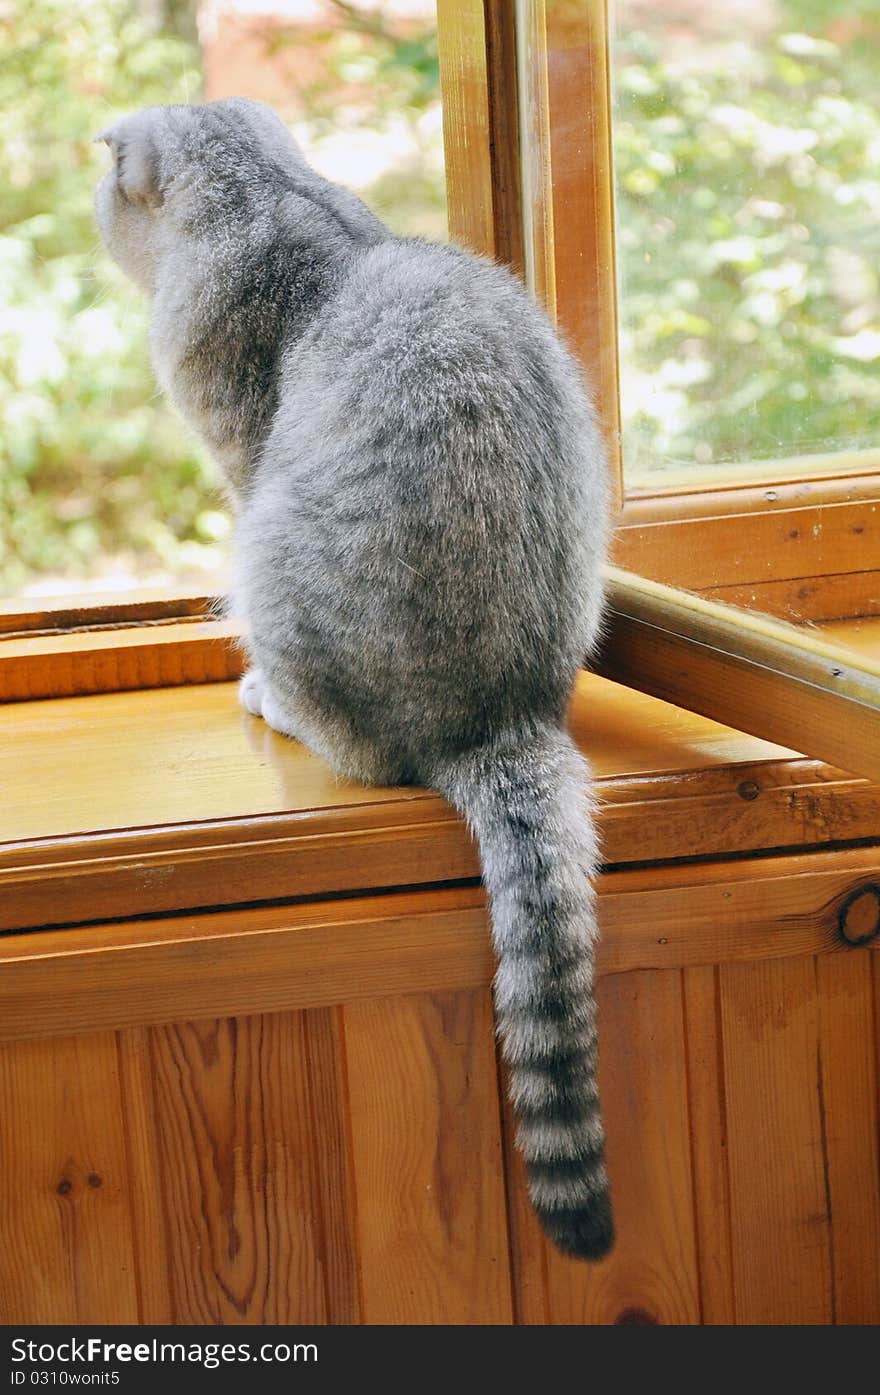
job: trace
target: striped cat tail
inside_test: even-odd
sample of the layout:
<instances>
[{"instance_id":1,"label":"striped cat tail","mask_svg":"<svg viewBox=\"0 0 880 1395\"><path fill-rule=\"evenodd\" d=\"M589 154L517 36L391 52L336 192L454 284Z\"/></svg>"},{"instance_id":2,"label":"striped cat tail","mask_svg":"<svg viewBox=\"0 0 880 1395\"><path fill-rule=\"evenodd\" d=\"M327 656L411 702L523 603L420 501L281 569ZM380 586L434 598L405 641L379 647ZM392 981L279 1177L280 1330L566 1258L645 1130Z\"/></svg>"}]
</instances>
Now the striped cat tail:
<instances>
[{"instance_id":1,"label":"striped cat tail","mask_svg":"<svg viewBox=\"0 0 880 1395\"><path fill-rule=\"evenodd\" d=\"M489 894L498 967L494 984L496 1024L509 1074L511 1096L518 1122L517 1143L526 1160L530 1199L545 1231L564 1253L588 1259L599 1258L611 1249L614 1233L604 1155L604 1140L596 1079L597 1047L593 970L597 934L591 881L596 865L596 839L588 792L589 768L564 731L543 724L502 735L491 744L453 759L436 773L435 786L463 813L479 843L483 876Z\"/></svg>"}]
</instances>

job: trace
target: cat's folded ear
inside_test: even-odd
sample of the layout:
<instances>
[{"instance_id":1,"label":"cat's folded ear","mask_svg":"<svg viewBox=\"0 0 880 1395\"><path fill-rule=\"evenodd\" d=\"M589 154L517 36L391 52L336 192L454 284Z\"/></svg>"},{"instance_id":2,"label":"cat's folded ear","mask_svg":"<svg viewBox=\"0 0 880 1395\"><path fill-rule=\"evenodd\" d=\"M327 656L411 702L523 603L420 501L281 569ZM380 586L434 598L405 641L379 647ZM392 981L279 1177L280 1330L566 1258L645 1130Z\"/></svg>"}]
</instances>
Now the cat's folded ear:
<instances>
[{"instance_id":1,"label":"cat's folded ear","mask_svg":"<svg viewBox=\"0 0 880 1395\"><path fill-rule=\"evenodd\" d=\"M129 202L142 204L152 208L160 207L164 198L156 116L155 111L147 110L126 117L101 131L94 138L94 142L107 144L113 154L118 188Z\"/></svg>"}]
</instances>

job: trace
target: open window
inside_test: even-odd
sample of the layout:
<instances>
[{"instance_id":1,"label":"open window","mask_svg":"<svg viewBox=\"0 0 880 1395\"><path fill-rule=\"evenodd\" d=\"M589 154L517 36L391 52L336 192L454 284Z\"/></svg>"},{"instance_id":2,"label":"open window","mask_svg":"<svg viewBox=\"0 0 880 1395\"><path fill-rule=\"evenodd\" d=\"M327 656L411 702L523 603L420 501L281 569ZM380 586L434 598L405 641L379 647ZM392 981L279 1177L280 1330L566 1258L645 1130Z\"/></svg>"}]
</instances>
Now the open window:
<instances>
[{"instance_id":1,"label":"open window","mask_svg":"<svg viewBox=\"0 0 880 1395\"><path fill-rule=\"evenodd\" d=\"M783 0L732 28L728 5L690 5L676 26L639 1L560 0L437 0L449 218L452 236L515 267L554 316L591 377L616 482L619 524L609 588L611 624L599 667L608 677L858 773L879 777L878 704L880 417L877 257L869 256L880 193L870 162L880 137L872 95L880 38L869 14L840 18L838 6ZM3 602L0 618L0 700L234 678L239 666L234 623L212 617L209 596L193 588L95 598Z\"/></svg>"},{"instance_id":2,"label":"open window","mask_svg":"<svg viewBox=\"0 0 880 1395\"><path fill-rule=\"evenodd\" d=\"M439 6L446 94L447 169L452 230L476 249L512 262L554 316L592 381L616 484L619 524L609 587L611 625L599 666L605 676L862 774L879 776L880 695L877 503L880 496L880 300L864 240L880 190L869 163L879 132L864 69L880 59L867 16L842 22L836 5L781 4L737 17L723 4L687 6L676 23L638 0L593 0L449 0Z\"/></svg>"}]
</instances>

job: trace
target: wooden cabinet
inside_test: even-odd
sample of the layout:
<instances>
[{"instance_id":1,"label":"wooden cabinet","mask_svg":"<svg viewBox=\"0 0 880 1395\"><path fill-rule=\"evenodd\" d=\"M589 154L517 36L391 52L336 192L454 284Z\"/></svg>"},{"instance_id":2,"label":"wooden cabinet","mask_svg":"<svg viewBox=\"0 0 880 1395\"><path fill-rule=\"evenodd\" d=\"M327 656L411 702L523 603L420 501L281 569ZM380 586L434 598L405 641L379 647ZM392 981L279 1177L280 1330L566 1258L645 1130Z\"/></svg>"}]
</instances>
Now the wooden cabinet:
<instances>
[{"instance_id":1,"label":"wooden cabinet","mask_svg":"<svg viewBox=\"0 0 880 1395\"><path fill-rule=\"evenodd\" d=\"M619 1240L613 1255L596 1267L565 1260L545 1245L528 1209L499 1078L490 1005L491 962L483 900L464 829L431 798L387 794L384 843L378 834L382 795L361 806L353 786L342 802L311 784L305 799L329 821L320 837L303 812L302 848L286 784L287 815L264 805L261 835L253 805L224 831L201 815L150 824L138 854L136 818L119 804L117 826L88 841L70 809L45 815L46 839L11 839L0 849L1 903L19 926L0 940L0 1235L0 1315L4 1322L347 1323L865 1323L880 1319L880 1191L878 1185L879 850L865 834L877 814L872 787L753 743L730 763L731 734L714 729L725 763L706 758L712 725L663 709L647 769L606 774L606 848L666 807L667 829L646 828L647 857L618 858L602 879L601 1070ZM267 904L243 903L247 866L273 868L280 817L292 878L308 863L355 872L358 846L393 846L434 885L303 898L271 872ZM213 867L216 908L180 908L181 867ZM656 767L677 730L679 824ZM75 721L113 715L109 698L68 699ZM800 827L801 843L769 856L768 828ZM163 776L116 799L154 810ZM266 778L263 745L232 779ZM90 894L116 919L87 922L81 912ZM595 687L584 692L595 729L605 721ZM210 748L188 798L204 800ZM605 735L608 742L620 707L610 692ZM441 885L443 866L456 866L459 885ZM313 761L288 742L280 759ZM711 820L720 857L703 851ZM359 834L344 820L366 810ZM686 766L701 746L703 772ZM250 737L235 713L229 730Z\"/></svg>"}]
</instances>

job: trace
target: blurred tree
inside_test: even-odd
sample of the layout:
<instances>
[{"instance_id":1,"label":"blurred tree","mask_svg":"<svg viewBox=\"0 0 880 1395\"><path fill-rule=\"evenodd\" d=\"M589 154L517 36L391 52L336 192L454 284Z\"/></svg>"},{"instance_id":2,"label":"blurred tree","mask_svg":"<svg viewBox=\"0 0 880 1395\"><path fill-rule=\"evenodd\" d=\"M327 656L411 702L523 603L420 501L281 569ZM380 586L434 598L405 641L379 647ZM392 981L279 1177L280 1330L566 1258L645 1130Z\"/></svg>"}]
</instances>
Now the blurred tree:
<instances>
[{"instance_id":1,"label":"blurred tree","mask_svg":"<svg viewBox=\"0 0 880 1395\"><path fill-rule=\"evenodd\" d=\"M144 28L150 32L177 36L195 45L197 39L197 25L200 0L137 0L136 9L144 23Z\"/></svg>"},{"instance_id":2,"label":"blurred tree","mask_svg":"<svg viewBox=\"0 0 880 1395\"><path fill-rule=\"evenodd\" d=\"M630 478L644 478L672 462L698 469L710 463L874 447L880 440L880 116L876 99L880 70L880 27L875 0L860 4L861 24L850 0L784 0L779 13L780 30L760 47L741 42L664 54L664 30L624 30L618 46L616 143L625 439Z\"/></svg>"},{"instance_id":3,"label":"blurred tree","mask_svg":"<svg viewBox=\"0 0 880 1395\"><path fill-rule=\"evenodd\" d=\"M710 463L876 444L880 433L880 163L880 17L876 0L778 0L776 36L750 47L747 36L722 50L691 43L686 62L675 45L661 7L639 9L641 27L623 24L615 50L616 132L624 410L630 477L643 478L676 461L699 473ZM92 135L119 112L147 103L197 98L201 89L191 3L154 0L20 0L0 12L0 407L0 591L12 592L39 577L188 576L217 564L228 523L216 501L214 468L158 396L148 364L145 304L100 251L92 210L93 187L106 153L91 146ZM429 25L400 26L378 0L366 13L343 0L325 0L328 24L308 41L323 46L325 69L306 95L308 132L315 142L358 128L388 130L429 116L438 96L436 36ZM440 161L390 168L364 192L400 231L425 231L444 206ZM275 27L269 43L302 42L302 32ZM440 141L435 124L424 139Z\"/></svg>"},{"instance_id":4,"label":"blurred tree","mask_svg":"<svg viewBox=\"0 0 880 1395\"><path fill-rule=\"evenodd\" d=\"M102 254L93 215L93 189L107 155L91 139L113 117L134 106L199 95L196 49L175 35L149 33L127 0L19 0L0 23L0 173L4 189L0 227L0 591L13 592L39 573L84 578L116 569L128 573L180 571L212 558L211 546L227 526L212 497L213 469L157 395L146 344L146 308L141 297Z\"/></svg>"}]
</instances>

